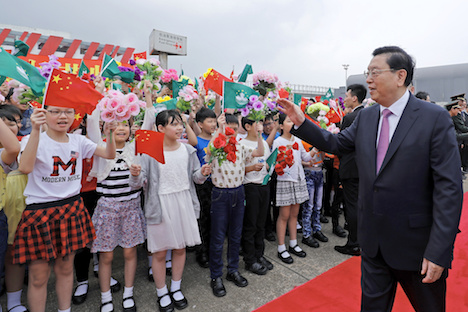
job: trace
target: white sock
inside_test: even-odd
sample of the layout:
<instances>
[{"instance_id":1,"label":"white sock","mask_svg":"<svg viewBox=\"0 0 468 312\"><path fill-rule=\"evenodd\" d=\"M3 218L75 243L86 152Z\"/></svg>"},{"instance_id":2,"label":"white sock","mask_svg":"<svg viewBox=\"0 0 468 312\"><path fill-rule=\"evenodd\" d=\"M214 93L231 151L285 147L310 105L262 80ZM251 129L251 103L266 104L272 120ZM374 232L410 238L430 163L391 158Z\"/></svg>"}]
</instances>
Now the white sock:
<instances>
[{"instance_id":1,"label":"white sock","mask_svg":"<svg viewBox=\"0 0 468 312\"><path fill-rule=\"evenodd\" d=\"M134 287L133 286L131 287L124 287L123 298L123 299L131 297L133 297L133 291ZM133 298L132 300L128 299L129 300L125 300L123 303L124 308L129 308L134 306L135 304Z\"/></svg>"},{"instance_id":2,"label":"white sock","mask_svg":"<svg viewBox=\"0 0 468 312\"><path fill-rule=\"evenodd\" d=\"M278 252L280 252L280 253L286 250L285 244L281 244L283 245L278 245Z\"/></svg>"},{"instance_id":3,"label":"white sock","mask_svg":"<svg viewBox=\"0 0 468 312\"><path fill-rule=\"evenodd\" d=\"M152 265L152 255L148 256L148 265L151 269Z\"/></svg>"},{"instance_id":4,"label":"white sock","mask_svg":"<svg viewBox=\"0 0 468 312\"><path fill-rule=\"evenodd\" d=\"M285 244L281 244L283 245L278 245L278 252L281 253L281 257L286 258L290 257L290 255L286 250ZM286 252L283 252L284 251Z\"/></svg>"},{"instance_id":5,"label":"white sock","mask_svg":"<svg viewBox=\"0 0 468 312\"><path fill-rule=\"evenodd\" d=\"M177 281L171 280L171 292L176 292L172 297L177 301L179 301L184 299L184 296L181 291L179 291L181 288L181 280Z\"/></svg>"},{"instance_id":6,"label":"white sock","mask_svg":"<svg viewBox=\"0 0 468 312\"><path fill-rule=\"evenodd\" d=\"M172 257L172 250L167 250L166 255L166 268L172 268L172 261L171 263Z\"/></svg>"},{"instance_id":7,"label":"white sock","mask_svg":"<svg viewBox=\"0 0 468 312\"><path fill-rule=\"evenodd\" d=\"M71 312L71 306L70 308L63 310L58 309L58 312Z\"/></svg>"},{"instance_id":8,"label":"white sock","mask_svg":"<svg viewBox=\"0 0 468 312\"><path fill-rule=\"evenodd\" d=\"M296 246L297 244L297 239L295 240L290 240L289 242L289 246L292 247Z\"/></svg>"},{"instance_id":9,"label":"white sock","mask_svg":"<svg viewBox=\"0 0 468 312\"><path fill-rule=\"evenodd\" d=\"M78 283L78 284L75 291L74 296L80 296L86 294L88 291L88 280L85 281L81 282Z\"/></svg>"},{"instance_id":10,"label":"white sock","mask_svg":"<svg viewBox=\"0 0 468 312\"><path fill-rule=\"evenodd\" d=\"M7 292L7 310L9 310L16 306L19 306L11 311L13 312L22 312L26 311L26 308L25 307L21 305L21 298L22 290L18 290L20 291L12 292Z\"/></svg>"},{"instance_id":11,"label":"white sock","mask_svg":"<svg viewBox=\"0 0 468 312\"><path fill-rule=\"evenodd\" d=\"M118 283L117 279L116 281L111 275L110 286L113 286Z\"/></svg>"},{"instance_id":12,"label":"white sock","mask_svg":"<svg viewBox=\"0 0 468 312\"><path fill-rule=\"evenodd\" d=\"M112 297L111 290L109 290L105 292L101 292L101 303L105 303L111 301L112 301ZM102 309L101 312L109 312L113 310L113 304L107 304L109 305L105 305Z\"/></svg>"},{"instance_id":13,"label":"white sock","mask_svg":"<svg viewBox=\"0 0 468 312\"><path fill-rule=\"evenodd\" d=\"M296 229L302 229L302 227L299 222L297 222Z\"/></svg>"},{"instance_id":14,"label":"white sock","mask_svg":"<svg viewBox=\"0 0 468 312\"><path fill-rule=\"evenodd\" d=\"M158 297L162 298L160 302L160 305L163 307L165 307L171 304L171 301L170 296L164 296L164 295L168 293L168 290L166 284L162 289L157 288L157 293ZM164 297L162 297L163 295Z\"/></svg>"},{"instance_id":15,"label":"white sock","mask_svg":"<svg viewBox=\"0 0 468 312\"><path fill-rule=\"evenodd\" d=\"M172 268L172 264L171 260L167 261L166 259L166 268Z\"/></svg>"}]
</instances>

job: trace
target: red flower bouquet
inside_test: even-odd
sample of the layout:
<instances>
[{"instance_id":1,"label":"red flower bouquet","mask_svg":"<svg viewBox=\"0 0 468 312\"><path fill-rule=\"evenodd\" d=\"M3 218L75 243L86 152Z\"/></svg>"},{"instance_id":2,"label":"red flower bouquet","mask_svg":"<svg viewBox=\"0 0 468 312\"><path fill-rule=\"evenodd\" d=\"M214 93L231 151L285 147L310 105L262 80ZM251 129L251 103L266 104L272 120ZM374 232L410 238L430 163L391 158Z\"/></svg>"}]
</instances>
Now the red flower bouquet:
<instances>
[{"instance_id":1,"label":"red flower bouquet","mask_svg":"<svg viewBox=\"0 0 468 312\"><path fill-rule=\"evenodd\" d=\"M285 146L279 146L278 148L278 152L276 161L277 163L275 166L275 170L278 175L283 175L284 173L284 169L287 167L291 167L294 163L293 149L297 150L300 148L299 147L297 142L292 145L292 149Z\"/></svg>"},{"instance_id":2,"label":"red flower bouquet","mask_svg":"<svg viewBox=\"0 0 468 312\"><path fill-rule=\"evenodd\" d=\"M234 137L235 131L227 126L224 134L219 132L219 134L208 147L211 153L211 155L209 163L211 163L215 157L218 161L219 166L226 160L230 161L234 164L237 158L236 154L237 148L236 146L237 142L236 138Z\"/></svg>"}]
</instances>

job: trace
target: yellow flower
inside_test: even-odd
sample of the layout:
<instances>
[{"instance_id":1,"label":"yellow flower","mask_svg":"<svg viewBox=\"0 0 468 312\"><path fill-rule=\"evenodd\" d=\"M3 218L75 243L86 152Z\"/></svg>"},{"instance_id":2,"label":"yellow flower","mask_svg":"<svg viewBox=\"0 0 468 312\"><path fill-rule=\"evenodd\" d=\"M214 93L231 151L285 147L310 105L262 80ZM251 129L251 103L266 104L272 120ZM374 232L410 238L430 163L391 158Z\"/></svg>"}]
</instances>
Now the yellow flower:
<instances>
[{"instance_id":1,"label":"yellow flower","mask_svg":"<svg viewBox=\"0 0 468 312\"><path fill-rule=\"evenodd\" d=\"M162 97L158 97L156 100L156 101L158 104L169 100L171 99L170 97L166 95L167 96Z\"/></svg>"},{"instance_id":2,"label":"yellow flower","mask_svg":"<svg viewBox=\"0 0 468 312\"><path fill-rule=\"evenodd\" d=\"M193 81L187 76L184 75L180 76L179 81L180 82L185 81L183 80L188 80L188 84L193 86L194 85Z\"/></svg>"},{"instance_id":3,"label":"yellow flower","mask_svg":"<svg viewBox=\"0 0 468 312\"><path fill-rule=\"evenodd\" d=\"M203 76L206 80L207 77L210 73L213 68L208 68L207 72L204 73Z\"/></svg>"}]
</instances>

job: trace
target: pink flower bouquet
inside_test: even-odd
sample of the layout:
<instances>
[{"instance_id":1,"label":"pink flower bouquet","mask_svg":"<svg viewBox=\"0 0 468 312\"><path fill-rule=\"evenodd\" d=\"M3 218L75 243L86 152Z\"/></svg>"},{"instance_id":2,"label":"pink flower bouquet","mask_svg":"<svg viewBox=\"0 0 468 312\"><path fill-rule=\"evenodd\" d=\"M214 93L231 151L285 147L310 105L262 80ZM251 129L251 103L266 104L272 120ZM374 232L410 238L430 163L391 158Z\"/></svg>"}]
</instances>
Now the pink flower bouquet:
<instances>
[{"instance_id":1,"label":"pink flower bouquet","mask_svg":"<svg viewBox=\"0 0 468 312\"><path fill-rule=\"evenodd\" d=\"M116 121L120 122L129 120L131 116L137 116L142 108L146 106L145 102L139 100L137 96L133 92L125 95L117 90L110 90L105 97L104 96L98 104L97 103L97 107L101 112L101 119L106 122Z\"/></svg>"},{"instance_id":2,"label":"pink flower bouquet","mask_svg":"<svg viewBox=\"0 0 468 312\"><path fill-rule=\"evenodd\" d=\"M260 71L260 72L253 74L253 89L260 93L260 95L265 96L268 92L273 91L277 91L275 90L280 88L280 82L277 75L276 74L272 74L266 71Z\"/></svg>"},{"instance_id":3,"label":"pink flower bouquet","mask_svg":"<svg viewBox=\"0 0 468 312\"><path fill-rule=\"evenodd\" d=\"M177 99L176 107L182 112L184 112L191 109L192 104L198 99L198 95L195 90L194 87L190 85L185 85L179 92Z\"/></svg>"}]
</instances>

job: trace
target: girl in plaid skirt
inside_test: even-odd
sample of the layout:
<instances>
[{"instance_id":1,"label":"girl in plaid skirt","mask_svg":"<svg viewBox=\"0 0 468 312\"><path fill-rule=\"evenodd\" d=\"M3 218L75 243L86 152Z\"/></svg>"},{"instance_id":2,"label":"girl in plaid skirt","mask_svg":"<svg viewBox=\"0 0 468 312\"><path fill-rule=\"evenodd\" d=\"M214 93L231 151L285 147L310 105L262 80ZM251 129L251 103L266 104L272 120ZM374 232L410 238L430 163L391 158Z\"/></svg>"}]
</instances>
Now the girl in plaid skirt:
<instances>
[{"instance_id":1,"label":"girl in plaid skirt","mask_svg":"<svg viewBox=\"0 0 468 312\"><path fill-rule=\"evenodd\" d=\"M15 234L13 264L29 264L28 306L31 312L46 311L47 285L52 266L56 277L56 290L59 311L70 311L73 282L73 260L76 251L91 243L94 237L94 227L79 195L81 185L82 159L97 156L110 159L115 158L115 143L111 134L106 146L98 146L87 138L78 134L66 134L74 120L75 112L73 108L50 106L43 108L35 109L31 116L32 130L31 134L23 138L21 144L22 153L18 170L28 175L28 180L24 193L27 205L23 213ZM109 124L105 126L109 135L114 128L115 124ZM41 133L41 128L47 124L47 130Z\"/></svg>"}]
</instances>

